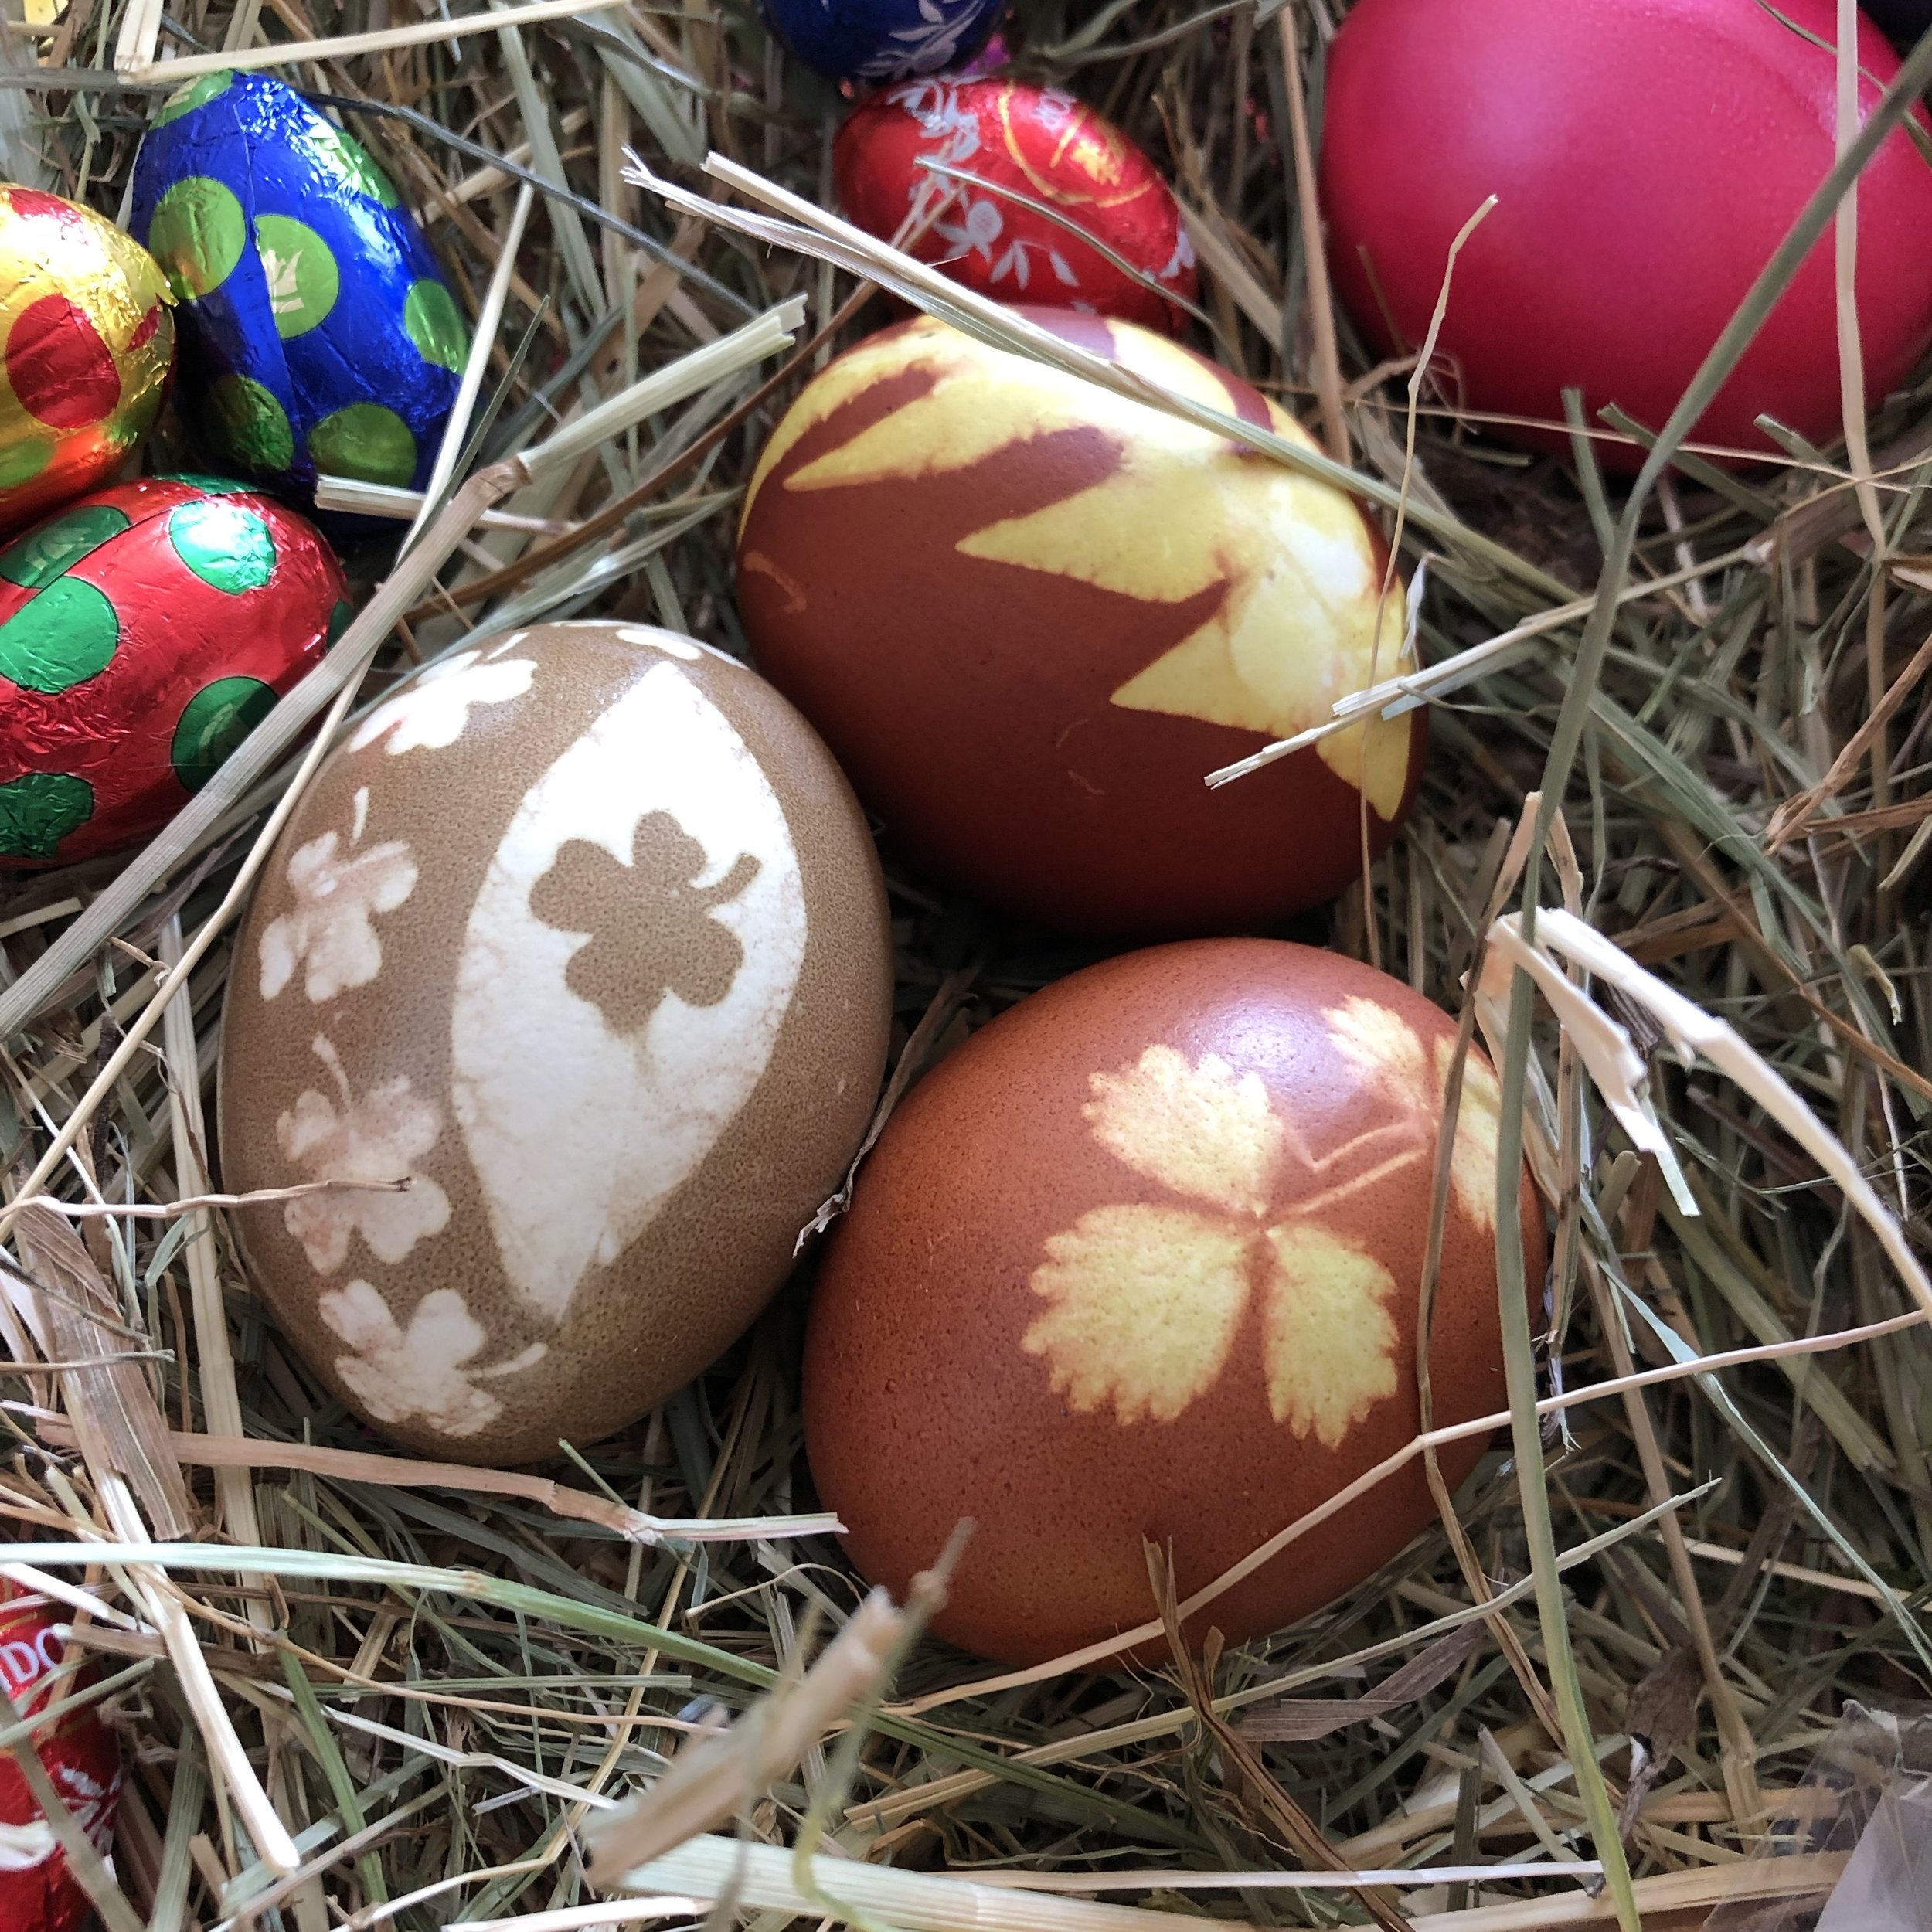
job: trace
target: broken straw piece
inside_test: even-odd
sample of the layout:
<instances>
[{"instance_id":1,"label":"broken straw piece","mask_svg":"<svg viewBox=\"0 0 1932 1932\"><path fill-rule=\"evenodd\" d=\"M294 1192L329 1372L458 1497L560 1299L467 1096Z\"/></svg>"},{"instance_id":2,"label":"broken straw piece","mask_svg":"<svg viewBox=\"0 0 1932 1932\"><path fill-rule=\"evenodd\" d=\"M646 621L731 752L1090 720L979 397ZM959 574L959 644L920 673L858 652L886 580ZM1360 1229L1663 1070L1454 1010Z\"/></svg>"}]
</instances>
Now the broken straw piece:
<instances>
[{"instance_id":1,"label":"broken straw piece","mask_svg":"<svg viewBox=\"0 0 1932 1932\"><path fill-rule=\"evenodd\" d=\"M1519 968L1529 974L1543 991L1606 1102L1635 1148L1655 1156L1675 1203L1687 1216L1700 1212L1649 1096L1648 1071L1625 1030L1594 1002L1585 991L1570 981L1560 964L1540 948L1552 923L1571 916L1546 909L1538 913L1537 946L1524 941L1519 914L1504 915L1492 927L1480 989L1498 1049L1502 1048L1511 974Z\"/></svg>"},{"instance_id":2,"label":"broken straw piece","mask_svg":"<svg viewBox=\"0 0 1932 1932\"><path fill-rule=\"evenodd\" d=\"M1523 940L1519 914L1505 915L1492 927L1483 990L1493 998L1507 995L1509 968L1528 971L1543 990L1609 1105L1636 1146L1656 1153L1682 1212L1697 1213L1646 1091L1647 1076L1627 1034L1566 978L1553 954L1557 952L1610 983L1658 1019L1679 1059L1688 1066L1700 1056L1747 1092L1818 1162L1877 1236L1923 1313L1932 1318L1932 1284L1892 1216L1841 1141L1825 1126L1791 1085L1725 1021L1705 1012L1662 981L1582 920L1559 909L1545 909L1537 914L1534 944Z\"/></svg>"}]
</instances>

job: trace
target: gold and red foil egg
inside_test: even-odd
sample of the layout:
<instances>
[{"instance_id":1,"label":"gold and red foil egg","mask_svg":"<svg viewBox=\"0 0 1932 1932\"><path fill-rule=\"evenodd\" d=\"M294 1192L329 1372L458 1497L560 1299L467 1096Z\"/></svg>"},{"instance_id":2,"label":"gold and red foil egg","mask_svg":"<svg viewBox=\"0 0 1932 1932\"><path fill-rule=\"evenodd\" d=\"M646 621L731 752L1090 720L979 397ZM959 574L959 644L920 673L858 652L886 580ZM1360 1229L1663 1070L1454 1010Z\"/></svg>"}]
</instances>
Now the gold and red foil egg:
<instances>
[{"instance_id":1,"label":"gold and red foil egg","mask_svg":"<svg viewBox=\"0 0 1932 1932\"><path fill-rule=\"evenodd\" d=\"M174 328L164 277L151 257L133 240L91 210L38 190L0 187L0 532L14 529L64 501L110 480L145 437L164 398L174 359Z\"/></svg>"},{"instance_id":2,"label":"gold and red foil egg","mask_svg":"<svg viewBox=\"0 0 1932 1932\"><path fill-rule=\"evenodd\" d=\"M932 78L904 82L868 99L844 124L834 148L835 178L842 205L855 223L885 240L894 237L910 215L954 196L911 250L964 285L999 301L1056 304L1178 332L1185 316L1158 291L1192 301L1198 288L1194 254L1176 200L1155 165L1121 130L1068 93L1009 80ZM1159 285L1158 291L1136 280L1066 227L1010 196L1017 193L1065 217ZM971 174L988 185L956 182L920 166L928 160Z\"/></svg>"}]
</instances>

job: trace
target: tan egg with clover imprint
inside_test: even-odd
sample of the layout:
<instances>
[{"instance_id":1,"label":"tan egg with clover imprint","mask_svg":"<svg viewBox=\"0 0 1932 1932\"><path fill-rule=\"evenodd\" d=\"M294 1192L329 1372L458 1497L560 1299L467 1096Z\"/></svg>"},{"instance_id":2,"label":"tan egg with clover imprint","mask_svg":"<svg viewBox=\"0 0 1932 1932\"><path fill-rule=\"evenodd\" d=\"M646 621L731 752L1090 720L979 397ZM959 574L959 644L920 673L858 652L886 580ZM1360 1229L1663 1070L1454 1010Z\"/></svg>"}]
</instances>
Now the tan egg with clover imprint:
<instances>
[{"instance_id":1,"label":"tan egg with clover imprint","mask_svg":"<svg viewBox=\"0 0 1932 1932\"><path fill-rule=\"evenodd\" d=\"M1351 958L1278 941L1222 939L1121 955L1053 985L995 1020L947 1057L900 1104L869 1160L816 1282L804 1366L807 1451L821 1499L846 1522L850 1556L866 1577L900 1594L965 1516L975 1522L934 1632L994 1659L1026 1665L1104 1641L1155 1615L1143 1539L1172 1550L1183 1601L1406 1447L1418 1433L1418 1301L1454 1022L1405 985ZM1499 1088L1479 1049L1465 1066L1429 1352L1435 1423L1468 1421L1505 1407L1495 1255ZM1421 1462L1412 1460L1216 1597L1189 1624L1239 1641L1282 1627L1360 1583L1434 1519ZM1526 1175L1510 1192L1520 1213L1531 1294L1543 1287L1543 1226ZM1481 1434L1440 1451L1450 1485L1468 1476L1485 1446Z\"/></svg>"},{"instance_id":2,"label":"tan egg with clover imprint","mask_svg":"<svg viewBox=\"0 0 1932 1932\"><path fill-rule=\"evenodd\" d=\"M467 1461L513 1463L622 1427L707 1366L742 1332L790 1268L798 1232L842 1179L874 1104L890 1015L890 945L881 879L866 825L830 754L791 706L740 663L684 637L641 627L583 623L509 633L437 661L389 696L329 756L279 840L240 934L224 1016L219 1098L223 1180L236 1191L337 1184L241 1213L246 1254L291 1341L348 1406L412 1448Z\"/></svg>"}]
</instances>

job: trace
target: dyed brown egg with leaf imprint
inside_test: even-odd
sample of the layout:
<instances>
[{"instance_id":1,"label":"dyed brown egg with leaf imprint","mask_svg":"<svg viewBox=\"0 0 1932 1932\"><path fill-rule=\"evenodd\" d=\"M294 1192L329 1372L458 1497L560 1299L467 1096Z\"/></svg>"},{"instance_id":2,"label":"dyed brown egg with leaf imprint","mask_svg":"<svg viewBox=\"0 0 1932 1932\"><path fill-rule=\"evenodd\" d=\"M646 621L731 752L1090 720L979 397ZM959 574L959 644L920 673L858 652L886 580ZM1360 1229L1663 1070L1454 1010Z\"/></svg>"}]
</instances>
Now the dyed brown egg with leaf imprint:
<instances>
[{"instance_id":1,"label":"dyed brown egg with leaf imprint","mask_svg":"<svg viewBox=\"0 0 1932 1932\"><path fill-rule=\"evenodd\" d=\"M291 1340L345 1403L400 1441L432 1454L489 1462L525 1461L624 1426L705 1367L743 1330L789 1269L798 1230L839 1182L874 1104L889 1018L889 941L881 880L867 828L830 755L791 707L742 665L689 639L655 629L589 623L512 632L431 664L372 711L328 759L275 848L240 935L225 1012L219 1094L223 1175L237 1191L337 1183L242 1213L251 1265Z\"/></svg>"},{"instance_id":2,"label":"dyed brown egg with leaf imprint","mask_svg":"<svg viewBox=\"0 0 1932 1932\"><path fill-rule=\"evenodd\" d=\"M1352 727L1213 791L1204 776L1330 718L1334 701L1410 666L1403 592L1377 529L1353 498L1213 430L924 318L861 342L810 382L770 437L748 493L737 547L739 605L758 667L814 721L893 842L992 903L1057 926L1164 937L1250 928L1332 897L1391 841L1420 783L1427 713ZM1043 328L1187 399L1312 451L1294 420L1240 379L1148 329L1060 308L1022 311Z\"/></svg>"},{"instance_id":3,"label":"dyed brown egg with leaf imprint","mask_svg":"<svg viewBox=\"0 0 1932 1932\"><path fill-rule=\"evenodd\" d=\"M1278 941L1226 939L1124 954L1049 986L983 1028L911 1091L869 1158L815 1287L805 1359L804 1412L811 1471L862 1574L896 1592L934 1558L961 1516L976 1522L936 1631L992 1658L1028 1664L1104 1640L1155 1614L1143 1540L1171 1548L1183 1600L1409 1444L1418 1431L1418 1302L1454 1022L1405 985L1350 958ZM1429 1355L1436 1424L1470 1420L1505 1406L1495 1250L1499 1090L1479 1049L1465 1066ZM1423 1468L1411 1461L1198 1611L1189 1628L1241 1641L1282 1627L1360 1583L1434 1519ZM1526 1173L1517 1199L1532 1294L1543 1285L1543 1223ZM1484 1446L1475 1438L1440 1452L1451 1486L1469 1475Z\"/></svg>"}]
</instances>

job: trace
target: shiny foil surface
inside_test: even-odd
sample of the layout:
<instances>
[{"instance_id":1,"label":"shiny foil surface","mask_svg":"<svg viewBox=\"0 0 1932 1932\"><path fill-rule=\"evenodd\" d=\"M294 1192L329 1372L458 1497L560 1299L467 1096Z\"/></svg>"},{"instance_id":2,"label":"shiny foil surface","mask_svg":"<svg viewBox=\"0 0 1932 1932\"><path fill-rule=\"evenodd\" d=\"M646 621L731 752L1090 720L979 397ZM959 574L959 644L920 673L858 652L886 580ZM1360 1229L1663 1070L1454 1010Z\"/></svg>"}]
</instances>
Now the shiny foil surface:
<instances>
[{"instance_id":1,"label":"shiny foil surface","mask_svg":"<svg viewBox=\"0 0 1932 1932\"><path fill-rule=\"evenodd\" d=\"M1005 0L762 0L766 15L774 29L801 61L835 79L886 80L956 66L978 50L991 34Z\"/></svg>"},{"instance_id":2,"label":"shiny foil surface","mask_svg":"<svg viewBox=\"0 0 1932 1932\"><path fill-rule=\"evenodd\" d=\"M1194 253L1175 197L1152 162L1121 131L1069 94L1006 80L910 80L876 95L854 111L837 136L833 160L838 193L849 219L872 234L889 240L920 200L952 185L919 165L932 160L1049 207L1178 297L1192 301L1198 287ZM959 282L996 300L1049 303L1178 332L1185 314L1057 223L1005 195L961 182L957 197L912 249Z\"/></svg>"},{"instance_id":3,"label":"shiny foil surface","mask_svg":"<svg viewBox=\"0 0 1932 1932\"><path fill-rule=\"evenodd\" d=\"M109 481L148 431L165 394L174 357L175 329L165 277L143 247L94 212L56 196L18 185L0 186L0 532L18 528L68 498Z\"/></svg>"},{"instance_id":4,"label":"shiny foil surface","mask_svg":"<svg viewBox=\"0 0 1932 1932\"><path fill-rule=\"evenodd\" d=\"M348 612L345 580L332 549L305 519L246 486L205 478L147 478L97 492L71 505L0 550L0 867L54 866L111 851L151 835L202 786L284 692L318 661Z\"/></svg>"},{"instance_id":5,"label":"shiny foil surface","mask_svg":"<svg viewBox=\"0 0 1932 1932\"><path fill-rule=\"evenodd\" d=\"M91 1920L92 1906L75 1879L19 1767L10 1754L0 1752L0 1826L12 1828L0 1845L0 1926L8 1932L77 1932ZM56 1791L99 1852L109 1853L121 1778L119 1742L94 1708L87 1708L35 1734L36 1748ZM63 1607L11 1594L11 1587L0 1581L0 1679L22 1716L30 1718L46 1708L65 1647L60 1631L67 1619Z\"/></svg>"},{"instance_id":6,"label":"shiny foil surface","mask_svg":"<svg viewBox=\"0 0 1932 1932\"><path fill-rule=\"evenodd\" d=\"M166 271L180 304L183 410L216 462L307 502L320 472L398 487L421 487L432 468L468 349L468 328L416 223L366 149L281 82L262 75L221 73L202 77L170 97L145 140L134 168L132 226Z\"/></svg>"}]
</instances>

